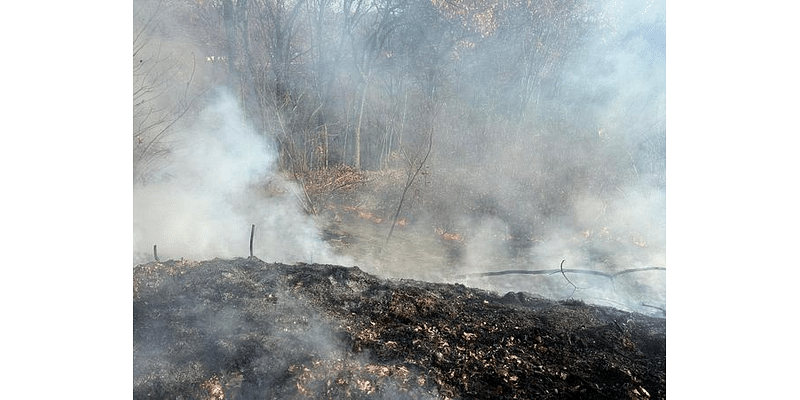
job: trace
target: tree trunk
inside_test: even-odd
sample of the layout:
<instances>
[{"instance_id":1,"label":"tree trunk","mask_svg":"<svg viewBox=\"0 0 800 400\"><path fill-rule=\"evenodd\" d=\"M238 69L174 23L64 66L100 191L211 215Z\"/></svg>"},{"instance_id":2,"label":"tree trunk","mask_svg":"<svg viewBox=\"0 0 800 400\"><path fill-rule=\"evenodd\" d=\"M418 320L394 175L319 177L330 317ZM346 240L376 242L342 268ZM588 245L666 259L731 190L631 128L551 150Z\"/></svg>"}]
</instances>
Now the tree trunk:
<instances>
[{"instance_id":1,"label":"tree trunk","mask_svg":"<svg viewBox=\"0 0 800 400\"><path fill-rule=\"evenodd\" d=\"M223 20L226 38L226 46L228 69L229 74L228 79L229 86L233 89L235 82L235 78L236 76L234 66L236 54L235 53L235 46L236 42L235 37L235 12L232 0L223 0Z\"/></svg>"},{"instance_id":2,"label":"tree trunk","mask_svg":"<svg viewBox=\"0 0 800 400\"><path fill-rule=\"evenodd\" d=\"M361 170L361 152L360 148L361 142L361 130L365 100L367 88L367 83L365 82L364 88L362 92L362 98L361 98L359 114L355 134L355 153L354 166L357 170Z\"/></svg>"}]
</instances>

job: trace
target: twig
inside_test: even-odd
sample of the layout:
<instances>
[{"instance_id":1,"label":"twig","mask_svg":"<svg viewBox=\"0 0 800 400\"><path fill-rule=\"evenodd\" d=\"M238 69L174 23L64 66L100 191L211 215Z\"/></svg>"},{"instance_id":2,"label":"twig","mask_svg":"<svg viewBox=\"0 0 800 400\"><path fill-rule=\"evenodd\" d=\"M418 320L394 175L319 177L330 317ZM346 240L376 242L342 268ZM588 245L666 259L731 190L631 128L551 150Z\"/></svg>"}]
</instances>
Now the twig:
<instances>
[{"instance_id":1,"label":"twig","mask_svg":"<svg viewBox=\"0 0 800 400\"><path fill-rule=\"evenodd\" d=\"M570 296L571 297L572 297L577 289L578 289L576 285L575 285L569 280L564 272L563 265L565 261L566 260L562 260L560 267L561 274L562 274L569 284L573 286L573 291Z\"/></svg>"},{"instance_id":2,"label":"twig","mask_svg":"<svg viewBox=\"0 0 800 400\"><path fill-rule=\"evenodd\" d=\"M160 262L160 261L157 254L157 245L154 244L153 248L154 256L156 262Z\"/></svg>"},{"instance_id":3,"label":"twig","mask_svg":"<svg viewBox=\"0 0 800 400\"><path fill-rule=\"evenodd\" d=\"M151 146L158 142L159 138L162 136L175 124L189 111L193 103L200 97L205 94L209 90L205 90L193 98L181 113L170 122L166 126L148 142L144 149L140 153L139 159L144 158L144 157Z\"/></svg>"},{"instance_id":4,"label":"twig","mask_svg":"<svg viewBox=\"0 0 800 400\"><path fill-rule=\"evenodd\" d=\"M303 195L302 198L298 192L294 190L292 192L296 199L307 213L314 215L316 215L316 209L307 191L306 186L305 179L296 172L294 173L295 179L299 181L299 185Z\"/></svg>"}]
</instances>

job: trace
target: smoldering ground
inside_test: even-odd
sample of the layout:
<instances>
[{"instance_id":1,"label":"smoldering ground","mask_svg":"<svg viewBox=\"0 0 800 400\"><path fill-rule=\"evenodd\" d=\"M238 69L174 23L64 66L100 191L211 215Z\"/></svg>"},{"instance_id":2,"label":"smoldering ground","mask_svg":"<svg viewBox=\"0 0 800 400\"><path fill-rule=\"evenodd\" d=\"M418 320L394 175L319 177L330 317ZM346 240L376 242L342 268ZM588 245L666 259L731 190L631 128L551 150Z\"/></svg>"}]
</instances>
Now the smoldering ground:
<instances>
[{"instance_id":1,"label":"smoldering ground","mask_svg":"<svg viewBox=\"0 0 800 400\"><path fill-rule=\"evenodd\" d=\"M665 398L665 320L604 307L594 307L575 301L557 302L523 293L496 294L464 286L379 278L355 268L327 265L265 263L252 257L194 262L171 261L141 265L134 269L134 398L282 398L316 397L333 398L571 398Z\"/></svg>"},{"instance_id":2,"label":"smoldering ground","mask_svg":"<svg viewBox=\"0 0 800 400\"><path fill-rule=\"evenodd\" d=\"M300 269L290 265L272 264L269 269L261 260L239 258L232 260L213 260L200 263L173 261L146 264L136 268L134 279L134 398L171 397L177 393L188 398L206 398L222 393L241 399L270 398L293 398L310 393L371 393L370 398L435 398L435 390L415 385L401 389L400 382L371 375L369 354L352 352L350 338L326 315L295 287L297 283L308 282L294 275ZM382 384L365 389L359 382L376 385L379 380Z\"/></svg>"}]
</instances>

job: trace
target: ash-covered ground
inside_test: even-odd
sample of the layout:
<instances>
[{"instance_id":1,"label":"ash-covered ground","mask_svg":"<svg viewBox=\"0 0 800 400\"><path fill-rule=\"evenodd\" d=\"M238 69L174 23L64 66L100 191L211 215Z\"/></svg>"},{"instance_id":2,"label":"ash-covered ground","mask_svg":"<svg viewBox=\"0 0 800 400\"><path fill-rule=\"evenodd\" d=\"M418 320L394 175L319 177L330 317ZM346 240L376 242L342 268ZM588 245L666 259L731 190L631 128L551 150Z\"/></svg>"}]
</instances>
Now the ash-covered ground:
<instances>
[{"instance_id":1,"label":"ash-covered ground","mask_svg":"<svg viewBox=\"0 0 800 400\"><path fill-rule=\"evenodd\" d=\"M133 268L134 398L235 399L336 398L549 398L662 399L666 397L666 320L572 300L556 301L521 292L501 294L456 284L381 278L354 267L312 264L289 265L265 262L253 257L192 262L182 261L151 262Z\"/></svg>"}]
</instances>

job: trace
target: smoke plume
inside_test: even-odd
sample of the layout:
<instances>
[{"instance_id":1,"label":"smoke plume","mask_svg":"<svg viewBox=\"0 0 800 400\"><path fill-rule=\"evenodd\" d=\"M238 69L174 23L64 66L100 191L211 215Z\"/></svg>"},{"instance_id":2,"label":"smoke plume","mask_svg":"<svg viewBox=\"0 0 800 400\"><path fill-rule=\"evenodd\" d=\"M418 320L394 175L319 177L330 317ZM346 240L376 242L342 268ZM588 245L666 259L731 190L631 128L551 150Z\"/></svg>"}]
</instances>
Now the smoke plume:
<instances>
[{"instance_id":1,"label":"smoke plume","mask_svg":"<svg viewBox=\"0 0 800 400\"><path fill-rule=\"evenodd\" d=\"M243 257L249 255L249 238L252 224L256 225L254 239L254 255L267 261L346 262L344 258L333 256L320 239L315 222L302 212L297 200L301 189L277 174L277 151L269 135L257 133L243 115L234 97L227 90L220 90L192 124L174 135L176 141L169 165L163 169L153 183L137 188L134 192L134 263L149 261L154 257L149 251L156 244L159 258L200 260L218 257ZM265 199L268 190L271 195Z\"/></svg>"}]
</instances>

